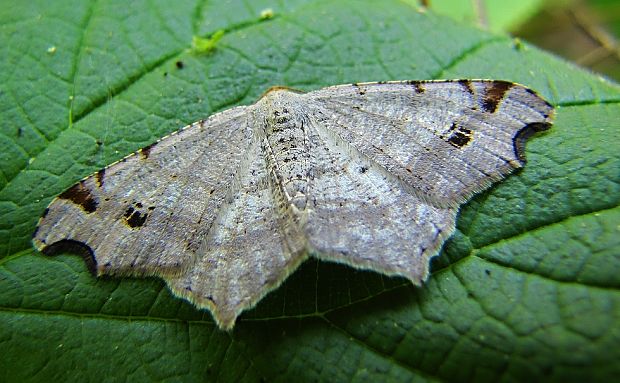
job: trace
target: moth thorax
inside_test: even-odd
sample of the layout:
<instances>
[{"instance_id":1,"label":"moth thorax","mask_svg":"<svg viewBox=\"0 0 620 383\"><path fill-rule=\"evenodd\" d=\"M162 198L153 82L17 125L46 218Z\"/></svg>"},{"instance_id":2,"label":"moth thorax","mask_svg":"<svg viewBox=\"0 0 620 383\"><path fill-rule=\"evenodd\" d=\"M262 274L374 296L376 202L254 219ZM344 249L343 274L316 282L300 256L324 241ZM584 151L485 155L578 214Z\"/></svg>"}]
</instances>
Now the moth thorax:
<instances>
[{"instance_id":1,"label":"moth thorax","mask_svg":"<svg viewBox=\"0 0 620 383\"><path fill-rule=\"evenodd\" d=\"M298 124L299 124L295 115L285 106L281 105L274 108L267 116L267 133L270 134L276 133L280 131L291 129L295 129Z\"/></svg>"},{"instance_id":2,"label":"moth thorax","mask_svg":"<svg viewBox=\"0 0 620 383\"><path fill-rule=\"evenodd\" d=\"M275 108L268 118L266 132L276 170L277 180L288 202L299 210L304 210L307 202L306 192L307 192L309 157L306 135L303 122L297 115L293 114L285 107Z\"/></svg>"}]
</instances>

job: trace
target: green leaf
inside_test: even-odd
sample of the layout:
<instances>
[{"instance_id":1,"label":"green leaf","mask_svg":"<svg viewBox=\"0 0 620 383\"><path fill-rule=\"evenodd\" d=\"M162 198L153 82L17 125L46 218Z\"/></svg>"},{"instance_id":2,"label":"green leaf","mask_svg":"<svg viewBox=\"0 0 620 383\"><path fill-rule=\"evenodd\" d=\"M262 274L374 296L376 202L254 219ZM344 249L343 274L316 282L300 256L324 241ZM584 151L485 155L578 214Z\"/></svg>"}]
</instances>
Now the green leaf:
<instances>
[{"instance_id":1,"label":"green leaf","mask_svg":"<svg viewBox=\"0 0 620 383\"><path fill-rule=\"evenodd\" d=\"M432 0L428 2L428 8L439 14L448 16L458 21L463 22L496 32L507 32L514 29L519 26L543 8L561 4L569 2L571 0L531 0L509 1L479 0L473 1L451 0ZM420 0L403 0L412 5L421 4Z\"/></svg>"},{"instance_id":2,"label":"green leaf","mask_svg":"<svg viewBox=\"0 0 620 383\"><path fill-rule=\"evenodd\" d=\"M430 11L423 13L401 1L363 1L211 2L109 2L22 2L0 6L0 348L0 381L201 380L240 381L274 380L489 381L610 381L620 374L620 132L620 87L527 45L459 25ZM219 332L208 313L172 296L160 279L92 278L79 256L65 255L49 258L36 252L29 241L38 219L51 199L83 177L170 132L219 110L255 101L270 85L285 85L307 90L346 82L435 78L495 78L519 82L537 90L558 108L554 128L528 141L527 167L473 199L460 213L457 232L433 263L433 272L425 286L417 289L405 280L316 261L306 262L286 283L241 317L232 333ZM194 55L190 50L193 36L209 37L220 29L226 32L209 55Z\"/></svg>"},{"instance_id":3,"label":"green leaf","mask_svg":"<svg viewBox=\"0 0 620 383\"><path fill-rule=\"evenodd\" d=\"M202 54L207 54L211 52L215 49L217 43L225 34L224 30L218 30L209 38L204 38L196 36L193 36L192 41L192 52L199 54L204 53Z\"/></svg>"}]
</instances>

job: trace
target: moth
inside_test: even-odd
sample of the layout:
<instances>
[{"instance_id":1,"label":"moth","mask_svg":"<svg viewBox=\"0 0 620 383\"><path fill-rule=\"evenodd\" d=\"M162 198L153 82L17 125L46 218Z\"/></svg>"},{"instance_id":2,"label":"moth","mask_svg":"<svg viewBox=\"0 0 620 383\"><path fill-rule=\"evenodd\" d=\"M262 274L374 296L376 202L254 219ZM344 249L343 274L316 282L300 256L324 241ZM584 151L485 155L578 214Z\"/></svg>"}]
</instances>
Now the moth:
<instances>
[{"instance_id":1,"label":"moth","mask_svg":"<svg viewBox=\"0 0 620 383\"><path fill-rule=\"evenodd\" d=\"M429 261L453 232L459 205L524 164L524 144L529 135L550 128L554 108L529 88L511 82L490 80L455 80L451 81L408 81L361 83L333 86L306 93L283 87L270 88L254 105L234 107L187 126L87 177L56 197L44 212L33 237L35 247L46 254L69 250L86 253L89 266L96 275L137 276L157 276L164 279L173 293L211 311L220 329L231 329L242 311L252 307L310 256L409 279L414 285L421 285L429 273Z\"/></svg>"}]
</instances>

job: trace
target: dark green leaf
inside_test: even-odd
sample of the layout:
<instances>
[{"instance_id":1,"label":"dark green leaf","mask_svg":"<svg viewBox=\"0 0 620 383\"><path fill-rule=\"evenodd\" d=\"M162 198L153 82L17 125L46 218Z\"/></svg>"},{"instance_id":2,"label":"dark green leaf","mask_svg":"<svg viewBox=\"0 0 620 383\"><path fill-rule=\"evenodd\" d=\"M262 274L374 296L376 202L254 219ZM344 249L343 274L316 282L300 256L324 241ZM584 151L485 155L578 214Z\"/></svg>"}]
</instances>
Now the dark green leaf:
<instances>
[{"instance_id":1,"label":"dark green leaf","mask_svg":"<svg viewBox=\"0 0 620 383\"><path fill-rule=\"evenodd\" d=\"M4 2L0 8L0 348L0 381L201 380L242 381L278 380L485 381L610 381L620 374L620 135L620 87L520 42L465 27L398 1L325 1L172 3L163 1L127 2L109 1ZM406 281L316 261L307 262L278 289L241 317L233 333L219 332L209 315L172 296L160 280L92 278L80 257L69 255L47 258L33 250L29 239L48 201L81 178L180 127L231 106L253 102L271 85L285 85L308 90L346 82L432 78L495 78L519 82L533 88L558 107L555 128L528 141L526 168L475 198L461 210L457 232L434 263L433 272L425 286L416 289ZM190 53L193 35L207 38L220 29L226 32L207 56ZM268 7L274 12L271 18L260 17Z\"/></svg>"}]
</instances>

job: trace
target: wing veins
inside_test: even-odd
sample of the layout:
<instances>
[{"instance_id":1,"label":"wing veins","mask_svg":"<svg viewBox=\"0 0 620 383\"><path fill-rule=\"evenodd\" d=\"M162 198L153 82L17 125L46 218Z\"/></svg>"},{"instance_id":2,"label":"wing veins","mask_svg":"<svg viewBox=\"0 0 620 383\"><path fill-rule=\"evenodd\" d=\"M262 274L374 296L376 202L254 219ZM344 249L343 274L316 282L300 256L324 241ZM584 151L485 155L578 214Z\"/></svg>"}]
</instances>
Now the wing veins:
<instances>
[{"instance_id":1,"label":"wing veins","mask_svg":"<svg viewBox=\"0 0 620 383\"><path fill-rule=\"evenodd\" d=\"M185 177L183 181L180 180L178 188L179 191L174 200L174 205L170 206L169 211L168 218L174 215L177 207L181 204L183 190L190 182L190 177ZM200 160L206 156L207 152L203 151L193 160L185 166L179 169L179 173L193 166ZM165 190L170 184L165 184L160 187L141 197L145 199L149 199ZM136 243L144 237L148 233L145 231L138 231L134 237L131 244ZM122 182L118 182L118 186L105 193L115 195L123 188ZM140 166L134 166L132 171L124 176L123 179L127 179L135 176ZM167 218L165 226L158 231L159 237L169 228L171 220ZM194 128L198 128L199 124L193 123L180 130L178 132ZM114 232L110 229L101 240L102 244ZM131 262L132 264L144 254L136 252ZM230 122L240 119L243 116L237 116L225 121ZM210 126L206 125L207 128L213 129L221 125L221 124ZM140 155L138 150L128 157L132 157ZM225 130L221 130L217 137L221 137ZM120 211L123 207L120 203L117 205ZM230 133L237 132L239 128L230 131ZM163 167L157 171L166 171ZM155 259L160 259L161 254ZM165 174L171 174L169 171ZM152 247L157 245L151 244ZM164 139L157 141L160 142ZM89 240L93 237L91 236Z\"/></svg>"},{"instance_id":2,"label":"wing veins","mask_svg":"<svg viewBox=\"0 0 620 383\"><path fill-rule=\"evenodd\" d=\"M176 213L178 206L183 203L182 192L180 192L175 200L173 207L175 207L170 209L169 218L173 216ZM188 170L186 169L193 167L198 161L198 160L202 159L207 155L207 151L202 151L199 156L198 156L186 166L182 169ZM185 177L184 183L180 183L179 188L181 191L187 189L185 188L190 182L192 177ZM168 230L173 220L167 219L166 224L159 232L160 235ZM238 172L235 172L235 175L230 183L229 190L226 192L229 193L231 188L234 187L234 180ZM146 233L141 231L140 236L136 236L134 243L138 241L140 237L143 237ZM237 120L238 117L236 117L226 121L228 123L230 123ZM223 204L219 206L218 212L227 202L225 197ZM230 133L234 133L243 128L237 128L230 131ZM210 127L210 129L213 129L220 125L215 125ZM203 209L203 214L207 207L208 203L205 203L205 209ZM226 168L222 168L222 173L226 172ZM221 139L222 135L220 133L217 137ZM163 254L160 253L157 259L159 259ZM213 223L217 218L217 214L214 218ZM160 188L159 191L165 188ZM134 260L138 258L137 255ZM224 131L222 129L222 134ZM237 170L239 167L237 165ZM201 214L201 219L203 215ZM197 229L194 231L197 232ZM242 161L240 161L240 165Z\"/></svg>"},{"instance_id":3,"label":"wing veins","mask_svg":"<svg viewBox=\"0 0 620 383\"><path fill-rule=\"evenodd\" d=\"M377 168L386 176L395 180L405 190L416 197L421 199L427 203L434 204L432 197L421 191L419 191L409 185L407 181L402 179L399 175L393 173L379 163L369 155L354 146L335 132L321 125L326 132L328 136L333 137L334 140L344 144L343 147L348 147L355 151L357 155L371 163ZM394 160L392 156L382 152L382 154L400 166L400 164ZM346 128L346 126L336 122L336 124ZM377 148L374 144L370 144L373 148ZM465 186L460 180L456 180L460 183Z\"/></svg>"},{"instance_id":4,"label":"wing veins","mask_svg":"<svg viewBox=\"0 0 620 383\"><path fill-rule=\"evenodd\" d=\"M383 115L368 111L364 109L354 108L351 104L338 100L330 100L323 104L327 105L331 102L339 103L340 105L348 107L351 113L358 113L358 112L387 121L393 121L406 122L406 120L389 118ZM484 176L488 177L495 178L493 175L488 173L474 164L471 164L458 157L449 157L449 158L458 160L462 164L477 171ZM483 113L474 113L466 109L463 109L465 115L470 118L482 123L487 126L494 127L480 118ZM416 141L412 135L400 126L394 124L393 126L403 133L403 135L409 138L412 138L411 142L415 143L419 147L423 147L423 145ZM491 152L486 147L481 147L482 150L502 160L507 163L511 161L498 153ZM332 109L328 108L329 110L344 116L345 112L337 108ZM496 138L485 134L485 137L499 143L504 143ZM440 157L435 153L433 153L434 158L439 159L444 159L448 157ZM440 138L422 124L420 124L421 127L431 132L436 137ZM444 99L433 97L437 100L444 101ZM450 102L454 105L459 105L454 103ZM344 127L344 125L340 124L339 125Z\"/></svg>"},{"instance_id":5,"label":"wing veins","mask_svg":"<svg viewBox=\"0 0 620 383\"><path fill-rule=\"evenodd\" d=\"M339 136L341 135L335 134L338 135L340 140L351 147L356 149L357 152L364 155L364 158L369 158L372 162L381 167L384 168L368 155L364 153L358 148L347 142L348 141ZM401 163L394 160L393 157L388 155L384 152L382 152L382 156L383 155L390 159L396 164L404 168ZM381 119L389 121L389 119L384 116L376 114L370 113L368 115L373 115ZM345 116L346 115L343 110L334 109L336 110L328 109ZM423 148L423 145L415 140L410 140L417 146ZM335 123L345 129L342 130L348 131L347 126L341 123ZM352 113L360 112L360 110L351 107ZM443 158L436 155L438 154L433 153L434 158L439 159ZM457 159L462 163L468 166L470 165L460 159ZM474 168L484 175L487 174L477 168ZM375 144L369 143L374 148L378 148ZM465 186L463 182L459 180L456 180L460 183ZM410 134L406 134L407 138L412 136ZM343 105L349 106L349 105L343 102ZM386 169L385 169L388 173L390 172ZM366 139L363 141L368 142ZM418 195L418 197L423 197Z\"/></svg>"}]
</instances>

